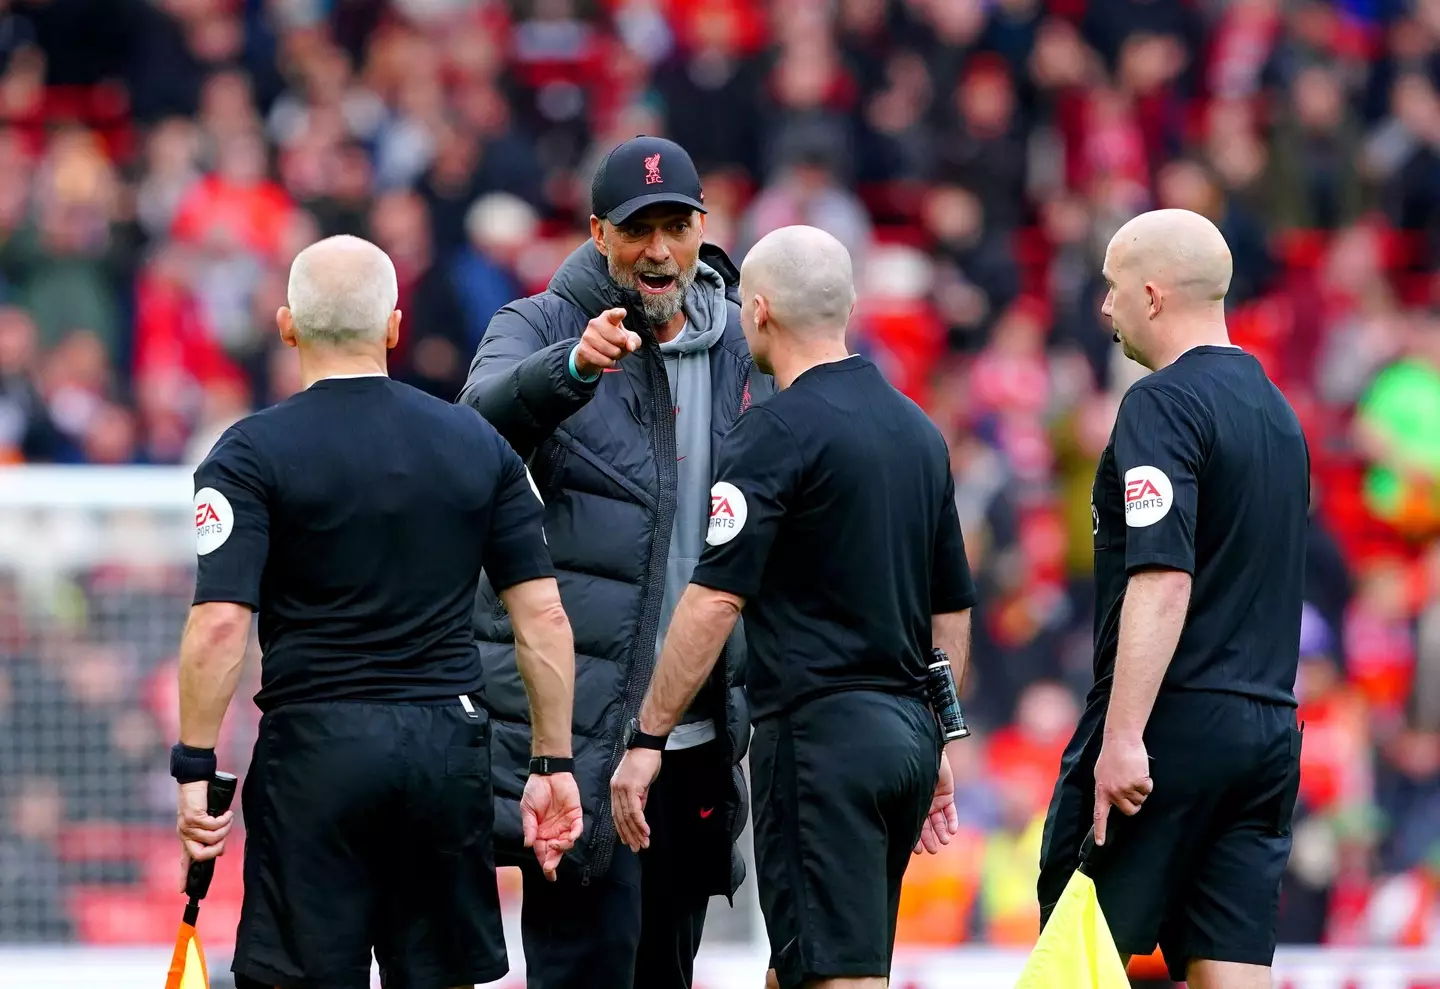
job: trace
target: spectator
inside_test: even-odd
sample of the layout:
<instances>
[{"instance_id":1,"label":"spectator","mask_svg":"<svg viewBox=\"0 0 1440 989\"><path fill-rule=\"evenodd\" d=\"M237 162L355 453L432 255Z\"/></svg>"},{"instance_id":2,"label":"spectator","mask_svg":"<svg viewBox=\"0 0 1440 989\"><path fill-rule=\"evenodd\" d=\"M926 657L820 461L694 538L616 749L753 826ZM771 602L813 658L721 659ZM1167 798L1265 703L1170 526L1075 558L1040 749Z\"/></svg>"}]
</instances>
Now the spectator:
<instances>
[{"instance_id":1,"label":"spectator","mask_svg":"<svg viewBox=\"0 0 1440 989\"><path fill-rule=\"evenodd\" d=\"M521 253L533 242L538 230L538 218L526 202L506 193L492 193L476 201L464 215L468 245L458 253L451 265L451 279L464 312L467 336L463 351L470 354L478 346L491 318L499 309L525 294L516 275Z\"/></svg>"},{"instance_id":2,"label":"spectator","mask_svg":"<svg viewBox=\"0 0 1440 989\"><path fill-rule=\"evenodd\" d=\"M1302 70L1294 81L1289 111L1277 126L1271 151L1272 223L1280 226L1334 230L1356 223L1364 204L1364 191L1355 163L1361 141L1358 124L1349 108L1338 71L1326 66L1312 66Z\"/></svg>"},{"instance_id":3,"label":"spectator","mask_svg":"<svg viewBox=\"0 0 1440 989\"><path fill-rule=\"evenodd\" d=\"M462 129L446 128L440 132L436 154L429 171L419 184L419 190L430 209L436 258L449 259L465 242L464 218L467 207L482 194L499 191L536 204L542 200L539 166L525 142L514 134L503 133L483 142L478 135Z\"/></svg>"},{"instance_id":4,"label":"spectator","mask_svg":"<svg viewBox=\"0 0 1440 989\"><path fill-rule=\"evenodd\" d=\"M53 461L60 455L63 442L50 417L36 382L37 332L33 321L24 310L12 307L0 308L0 463L43 462Z\"/></svg>"},{"instance_id":5,"label":"spectator","mask_svg":"<svg viewBox=\"0 0 1440 989\"><path fill-rule=\"evenodd\" d=\"M361 237L368 232L366 223L369 203L374 189L374 172L369 156L362 145L352 142L342 144L331 150L327 157L326 182L318 194L302 204L316 218L322 236L326 237L344 234Z\"/></svg>"},{"instance_id":6,"label":"spectator","mask_svg":"<svg viewBox=\"0 0 1440 989\"><path fill-rule=\"evenodd\" d=\"M1416 318L1411 328L1405 355L1380 373L1358 406L1356 424L1356 440L1371 462L1365 488L1367 504L1376 515L1416 538L1440 533L1440 317Z\"/></svg>"},{"instance_id":7,"label":"spectator","mask_svg":"<svg viewBox=\"0 0 1440 989\"><path fill-rule=\"evenodd\" d=\"M1365 162L1369 171L1386 184L1382 199L1386 215L1393 224L1404 230L1431 231L1425 259L1432 267L1439 256L1435 232L1440 205L1440 134L1440 98L1430 77L1422 72L1407 72L1397 79L1391 93L1391 116L1374 133L1367 149Z\"/></svg>"},{"instance_id":8,"label":"spectator","mask_svg":"<svg viewBox=\"0 0 1440 989\"><path fill-rule=\"evenodd\" d=\"M70 129L57 137L35 176L36 211L31 223L10 235L0 247L0 271L15 288L17 301L34 316L44 348L52 347L73 330L94 332L112 357L119 351L120 320L111 267L114 260L111 224L117 193L113 169L90 134Z\"/></svg>"},{"instance_id":9,"label":"spectator","mask_svg":"<svg viewBox=\"0 0 1440 989\"><path fill-rule=\"evenodd\" d=\"M73 926L61 898L61 869L55 848L64 814L63 796L55 778L32 777L12 782L13 790L7 802L10 813L0 840L0 928L0 942L25 943L65 941L72 937Z\"/></svg>"},{"instance_id":10,"label":"spectator","mask_svg":"<svg viewBox=\"0 0 1440 989\"><path fill-rule=\"evenodd\" d=\"M758 174L761 143L753 109L757 84L754 65L740 50L740 26L737 12L731 7L700 4L692 24L696 36L693 50L661 67L656 73L655 86L665 107L665 134L689 151L702 174L712 169L736 166L753 175Z\"/></svg>"},{"instance_id":11,"label":"spectator","mask_svg":"<svg viewBox=\"0 0 1440 989\"><path fill-rule=\"evenodd\" d=\"M864 207L852 193L838 182L832 168L833 154L818 143L796 149L794 158L781 171L777 179L757 196L742 224L746 247L777 228L793 224L805 224L817 227L833 235L844 244L857 266L863 264L870 242L871 228Z\"/></svg>"},{"instance_id":12,"label":"spectator","mask_svg":"<svg viewBox=\"0 0 1440 989\"><path fill-rule=\"evenodd\" d=\"M462 348L466 339L464 322L447 269L435 255L428 213L422 200L412 192L390 192L377 199L370 219L375 241L391 258L396 268L399 285L398 309L405 314L407 331L401 334L399 345L391 352L391 376L449 400L454 399L464 381L469 355Z\"/></svg>"},{"instance_id":13,"label":"spectator","mask_svg":"<svg viewBox=\"0 0 1440 989\"><path fill-rule=\"evenodd\" d=\"M1202 164L1193 161L1177 160L1165 166L1157 179L1158 205L1163 208L1187 209L1206 216L1219 227L1230 248L1234 267L1227 304L1236 308L1259 297L1270 287L1273 267L1261 222L1241 205L1228 197Z\"/></svg>"},{"instance_id":14,"label":"spectator","mask_svg":"<svg viewBox=\"0 0 1440 989\"><path fill-rule=\"evenodd\" d=\"M1009 250L1005 233L987 222L984 204L972 191L961 186L936 185L927 194L923 208L923 222L934 240L940 266L938 291L947 294L947 303L940 308L949 316L951 345L972 350L1015 299L1019 291L1019 271Z\"/></svg>"},{"instance_id":15,"label":"spectator","mask_svg":"<svg viewBox=\"0 0 1440 989\"><path fill-rule=\"evenodd\" d=\"M1024 218L1022 205L1026 179L1026 149L1017 110L1014 86L1005 62L991 58L978 58L968 66L953 89L951 100L944 102L937 122L940 134L934 178L966 185L986 204L988 222L999 230L1010 230Z\"/></svg>"},{"instance_id":16,"label":"spectator","mask_svg":"<svg viewBox=\"0 0 1440 989\"><path fill-rule=\"evenodd\" d=\"M824 25L823 15L815 5L797 5L789 15L789 34L783 44L764 88L760 109L764 123L758 139L762 150L761 178L769 181L798 159L815 161L819 149L827 149L824 159L842 184L847 185L852 177L849 171L856 149L856 138L850 116L859 93Z\"/></svg>"}]
</instances>

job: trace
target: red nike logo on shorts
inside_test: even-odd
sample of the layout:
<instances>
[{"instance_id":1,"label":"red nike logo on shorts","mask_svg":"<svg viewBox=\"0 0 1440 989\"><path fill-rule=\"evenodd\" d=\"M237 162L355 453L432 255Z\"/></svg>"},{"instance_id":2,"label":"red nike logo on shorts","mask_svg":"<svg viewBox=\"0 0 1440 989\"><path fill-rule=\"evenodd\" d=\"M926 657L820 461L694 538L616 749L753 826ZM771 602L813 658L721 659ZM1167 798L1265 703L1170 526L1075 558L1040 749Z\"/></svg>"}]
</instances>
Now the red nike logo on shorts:
<instances>
[{"instance_id":1,"label":"red nike logo on shorts","mask_svg":"<svg viewBox=\"0 0 1440 989\"><path fill-rule=\"evenodd\" d=\"M714 807L706 809L701 809L699 813L702 820L703 819L707 819L713 813Z\"/></svg>"}]
</instances>

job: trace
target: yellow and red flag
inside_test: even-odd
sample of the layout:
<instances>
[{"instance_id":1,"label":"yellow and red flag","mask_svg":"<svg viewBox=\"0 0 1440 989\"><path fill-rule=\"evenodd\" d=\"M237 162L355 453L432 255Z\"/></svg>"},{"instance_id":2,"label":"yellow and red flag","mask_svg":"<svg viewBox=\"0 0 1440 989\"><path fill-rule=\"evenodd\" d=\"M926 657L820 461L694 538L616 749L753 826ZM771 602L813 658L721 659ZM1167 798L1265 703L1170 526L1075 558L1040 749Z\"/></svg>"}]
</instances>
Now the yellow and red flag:
<instances>
[{"instance_id":1,"label":"yellow and red flag","mask_svg":"<svg viewBox=\"0 0 1440 989\"><path fill-rule=\"evenodd\" d=\"M179 930L165 989L209 989L208 972L197 932L192 924L183 922Z\"/></svg>"},{"instance_id":2,"label":"yellow and red flag","mask_svg":"<svg viewBox=\"0 0 1440 989\"><path fill-rule=\"evenodd\" d=\"M1017 984L1015 989L1129 989L1130 982L1100 906L1093 879L1078 868L1073 874L1040 935Z\"/></svg>"}]
</instances>

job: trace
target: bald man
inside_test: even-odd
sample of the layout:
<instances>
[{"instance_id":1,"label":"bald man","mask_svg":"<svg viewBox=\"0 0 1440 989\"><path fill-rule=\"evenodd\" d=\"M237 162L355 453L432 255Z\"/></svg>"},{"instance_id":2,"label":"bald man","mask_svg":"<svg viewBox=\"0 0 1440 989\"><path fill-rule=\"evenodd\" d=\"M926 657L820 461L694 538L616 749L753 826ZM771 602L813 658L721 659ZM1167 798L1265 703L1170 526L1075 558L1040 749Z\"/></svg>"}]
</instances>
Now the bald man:
<instances>
[{"instance_id":1,"label":"bald man","mask_svg":"<svg viewBox=\"0 0 1440 989\"><path fill-rule=\"evenodd\" d=\"M888 984L901 882L911 851L935 851L957 831L951 776L924 690L934 645L947 651L957 677L963 677L975 591L967 565L945 441L920 409L890 386L871 362L846 351L846 326L855 302L850 256L836 239L814 228L797 226L775 230L752 248L741 269L742 322L753 357L782 390L742 418L722 445L705 549L683 595L638 719L638 732L663 735L673 727L705 679L743 608L748 649L747 693L755 726L750 753L759 895L771 945L771 985L877 989ZM632 746L611 782L617 833L634 849L647 847L646 794L660 767L659 752Z\"/></svg>"},{"instance_id":2,"label":"bald man","mask_svg":"<svg viewBox=\"0 0 1440 989\"><path fill-rule=\"evenodd\" d=\"M1102 309L1126 355L1152 371L1127 391L1091 491L1097 598L1094 686L1061 768L1045 828L1039 885L1042 916L1047 919L1077 864L1089 829L1097 847L1087 866L1121 955L1150 954L1159 943L1173 978L1197 989L1257 989L1270 985L1280 882L1290 851L1290 824L1298 789L1300 740L1295 694L1309 493L1308 450L1294 412L1254 358L1229 343L1223 310L1233 266L1225 240L1209 220L1190 211L1162 210L1137 216L1115 233L1102 270L1110 288Z\"/></svg>"},{"instance_id":3,"label":"bald man","mask_svg":"<svg viewBox=\"0 0 1440 989\"><path fill-rule=\"evenodd\" d=\"M518 456L483 418L388 378L385 356L400 334L395 271L388 257L371 243L335 236L297 255L277 321L283 342L298 349L304 391L227 429L195 473L196 589L180 652L180 737L170 767L179 784L179 829L185 864L221 854L232 820L206 814L206 787L218 764L214 748L237 683L256 611L261 649L260 732L242 796L247 828L243 905L232 967L241 988L369 989L372 950L387 986L441 989L497 980L508 970L494 871L488 718L475 697L483 683L471 627L475 590L483 566L510 613L535 726L532 770L521 806L527 842L549 876L582 830L579 794L569 769L574 651L543 531L543 507Z\"/></svg>"}]
</instances>

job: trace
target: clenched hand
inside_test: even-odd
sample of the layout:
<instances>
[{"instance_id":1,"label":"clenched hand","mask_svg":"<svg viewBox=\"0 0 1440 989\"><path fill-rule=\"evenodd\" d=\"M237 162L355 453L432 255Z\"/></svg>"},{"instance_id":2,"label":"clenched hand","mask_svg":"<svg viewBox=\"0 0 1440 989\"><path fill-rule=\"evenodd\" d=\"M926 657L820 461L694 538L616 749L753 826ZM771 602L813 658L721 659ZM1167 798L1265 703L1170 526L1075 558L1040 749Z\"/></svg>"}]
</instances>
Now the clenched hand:
<instances>
[{"instance_id":1,"label":"clenched hand","mask_svg":"<svg viewBox=\"0 0 1440 989\"><path fill-rule=\"evenodd\" d=\"M199 781L180 785L178 790L177 813L177 832L182 844L181 890L183 890L191 862L213 860L223 853L226 840L232 827L234 812L228 810L217 818L208 815L208 781Z\"/></svg>"}]
</instances>

